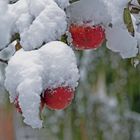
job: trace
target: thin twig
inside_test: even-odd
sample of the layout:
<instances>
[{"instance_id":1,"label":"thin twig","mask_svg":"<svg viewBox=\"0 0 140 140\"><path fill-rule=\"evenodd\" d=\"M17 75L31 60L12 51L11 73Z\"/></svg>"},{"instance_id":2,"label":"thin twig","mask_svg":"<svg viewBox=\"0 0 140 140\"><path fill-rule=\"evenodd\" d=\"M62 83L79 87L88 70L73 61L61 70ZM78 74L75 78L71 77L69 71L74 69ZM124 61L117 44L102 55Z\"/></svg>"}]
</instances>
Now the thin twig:
<instances>
[{"instance_id":1,"label":"thin twig","mask_svg":"<svg viewBox=\"0 0 140 140\"><path fill-rule=\"evenodd\" d=\"M0 49L0 51L2 51L7 48L8 48L11 43L11 42L7 44L4 48Z\"/></svg>"},{"instance_id":2,"label":"thin twig","mask_svg":"<svg viewBox=\"0 0 140 140\"><path fill-rule=\"evenodd\" d=\"M8 61L6 60L0 59L0 62L7 64L8 64Z\"/></svg>"},{"instance_id":3,"label":"thin twig","mask_svg":"<svg viewBox=\"0 0 140 140\"><path fill-rule=\"evenodd\" d=\"M20 36L19 33L15 33L14 36L13 34L10 41L4 48L0 49L0 51L2 51L7 48L8 48L11 43L15 41L19 41L20 40Z\"/></svg>"}]
</instances>

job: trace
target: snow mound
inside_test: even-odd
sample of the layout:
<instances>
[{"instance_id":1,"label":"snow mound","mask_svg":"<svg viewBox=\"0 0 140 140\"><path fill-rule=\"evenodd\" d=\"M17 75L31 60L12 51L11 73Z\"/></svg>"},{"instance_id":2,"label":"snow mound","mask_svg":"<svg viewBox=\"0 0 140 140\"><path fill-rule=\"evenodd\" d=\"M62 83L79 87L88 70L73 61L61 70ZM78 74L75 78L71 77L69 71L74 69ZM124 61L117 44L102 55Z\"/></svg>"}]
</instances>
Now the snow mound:
<instances>
[{"instance_id":1,"label":"snow mound","mask_svg":"<svg viewBox=\"0 0 140 140\"><path fill-rule=\"evenodd\" d=\"M18 95L19 97L19 104L22 110L24 118L24 122L29 125L30 125L34 128L41 128L42 126L42 122L39 117L40 97L41 93L48 88L56 88L60 86L68 86L74 89L76 88L78 84L79 74L78 69L76 63L76 59L74 53L70 47L63 43L58 41L55 41L48 43L38 50L31 51L29 52L25 51L22 49L17 52L16 53L11 59L6 69L6 75L5 86L9 92L11 102L13 102Z\"/></svg>"},{"instance_id":2,"label":"snow mound","mask_svg":"<svg viewBox=\"0 0 140 140\"><path fill-rule=\"evenodd\" d=\"M55 0L56 3L63 9L69 6L69 0Z\"/></svg>"},{"instance_id":3,"label":"snow mound","mask_svg":"<svg viewBox=\"0 0 140 140\"><path fill-rule=\"evenodd\" d=\"M128 4L128 0L101 0L104 1L106 6L107 6L107 10L111 18L111 24L115 25L114 26L118 25L118 26L122 27L126 26L124 24L123 18L123 14L124 8L126 8Z\"/></svg>"},{"instance_id":4,"label":"snow mound","mask_svg":"<svg viewBox=\"0 0 140 140\"><path fill-rule=\"evenodd\" d=\"M111 19L110 18L106 4L104 1L105 0L81 0L79 1L74 3L69 6L71 7L68 7L67 12L69 19L70 17L70 22L82 23L83 22L90 22L94 25L103 23L105 24L109 23Z\"/></svg>"},{"instance_id":5,"label":"snow mound","mask_svg":"<svg viewBox=\"0 0 140 140\"><path fill-rule=\"evenodd\" d=\"M37 48L39 48L42 44L44 42L54 41L58 39L65 33L67 25L65 12L58 7L56 3L53 2L53 4L51 3L50 5L46 5L44 10L39 14L33 22L28 29L21 33L21 44L25 50L31 50Z\"/></svg>"},{"instance_id":6,"label":"snow mound","mask_svg":"<svg viewBox=\"0 0 140 140\"><path fill-rule=\"evenodd\" d=\"M124 58L128 58L135 57L137 54L138 53L137 42L136 38L132 37L127 30L117 27L113 27L111 28L107 28L106 30L107 46L109 49L115 52L119 52L123 59Z\"/></svg>"},{"instance_id":7,"label":"snow mound","mask_svg":"<svg viewBox=\"0 0 140 140\"><path fill-rule=\"evenodd\" d=\"M8 7L6 1L0 1L0 49L2 49L7 45L8 45L9 42L11 37L11 28L12 24L8 22L13 19L8 15L10 15L7 11Z\"/></svg>"},{"instance_id":8,"label":"snow mound","mask_svg":"<svg viewBox=\"0 0 140 140\"><path fill-rule=\"evenodd\" d=\"M0 35L0 49L2 49L6 47L15 33L19 33L20 35L22 48L26 50L30 50L41 47L43 43L46 43L52 41L59 40L61 37L65 32L67 27L66 16L65 11L64 13L64 8L68 6L69 4L68 0L61 0L63 1L57 0L20 0L12 4L8 4L7 2L3 0L4 1L0 1L0 20L1 24L0 29L1 30Z\"/></svg>"}]
</instances>

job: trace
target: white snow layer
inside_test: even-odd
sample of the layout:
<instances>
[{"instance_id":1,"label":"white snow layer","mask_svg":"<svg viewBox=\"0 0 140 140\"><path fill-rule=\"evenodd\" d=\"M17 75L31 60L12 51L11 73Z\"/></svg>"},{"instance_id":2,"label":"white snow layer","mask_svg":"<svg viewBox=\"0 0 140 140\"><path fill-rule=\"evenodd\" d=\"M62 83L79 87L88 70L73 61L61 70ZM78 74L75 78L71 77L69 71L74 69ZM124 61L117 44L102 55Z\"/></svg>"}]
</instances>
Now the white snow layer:
<instances>
[{"instance_id":1,"label":"white snow layer","mask_svg":"<svg viewBox=\"0 0 140 140\"><path fill-rule=\"evenodd\" d=\"M69 0L55 0L56 3L63 9L67 7L68 7L69 3Z\"/></svg>"},{"instance_id":2,"label":"white snow layer","mask_svg":"<svg viewBox=\"0 0 140 140\"><path fill-rule=\"evenodd\" d=\"M1 24L0 29L1 30L0 35L0 49L3 49L10 41L11 37L14 33L19 32L20 34L22 47L26 50L31 50L37 48L39 48L44 42L48 43L47 42L60 39L61 36L65 33L67 25L65 11L62 9L69 5L68 0L61 0L63 1L55 0L43 0L20 0L13 4L7 4L7 2L3 0L1 0L0 3L0 20Z\"/></svg>"},{"instance_id":3,"label":"white snow layer","mask_svg":"<svg viewBox=\"0 0 140 140\"><path fill-rule=\"evenodd\" d=\"M19 96L19 104L22 110L24 118L24 122L29 125L30 125L34 128L41 128L42 126L42 122L39 117L40 96L43 91L48 88L55 88L61 86L68 86L74 89L76 88L78 84L79 74L76 63L76 59L74 53L70 47L63 43L58 41L54 41L49 43L48 43L41 48L37 50L31 51L24 51L23 49L16 52L16 53L11 59L6 69L6 75L5 86L9 92L11 102L15 101L16 96Z\"/></svg>"},{"instance_id":4,"label":"white snow layer","mask_svg":"<svg viewBox=\"0 0 140 140\"><path fill-rule=\"evenodd\" d=\"M11 28L12 24L11 26L12 23L8 22L13 19L10 17L10 15L7 10L8 9L7 2L3 0L0 0L0 49L2 49L9 43L11 36Z\"/></svg>"},{"instance_id":5,"label":"white snow layer","mask_svg":"<svg viewBox=\"0 0 140 140\"><path fill-rule=\"evenodd\" d=\"M111 28L107 28L106 31L107 47L113 51L115 52L119 52L123 59L124 58L128 58L135 57L137 55L138 51L137 42L136 38L132 37L126 29L124 29L117 27L113 27Z\"/></svg>"},{"instance_id":6,"label":"white snow layer","mask_svg":"<svg viewBox=\"0 0 140 140\"><path fill-rule=\"evenodd\" d=\"M70 16L70 21L73 22L79 23L86 22L91 22L93 24L99 24L103 23L105 24L109 23L111 19L110 20L110 16L108 12L107 7L105 4L104 0L81 0L79 1L74 3L68 7L67 12L69 18Z\"/></svg>"},{"instance_id":7,"label":"white snow layer","mask_svg":"<svg viewBox=\"0 0 140 140\"><path fill-rule=\"evenodd\" d=\"M56 3L53 2L53 5L51 2L50 4L45 6L45 8L33 22L29 28L22 33L21 34L21 44L25 50L31 50L37 48L41 46L43 42L56 41L54 40L60 39L61 36L65 33L67 25L65 12L58 7Z\"/></svg>"},{"instance_id":8,"label":"white snow layer","mask_svg":"<svg viewBox=\"0 0 140 140\"><path fill-rule=\"evenodd\" d=\"M13 42L9 44L7 48L6 48L1 51L0 52L0 59L7 60L7 61L13 56L16 51L15 45L18 43L15 41L13 41Z\"/></svg>"},{"instance_id":9,"label":"white snow layer","mask_svg":"<svg viewBox=\"0 0 140 140\"><path fill-rule=\"evenodd\" d=\"M81 0L79 1L74 3L68 7L67 12L71 22L90 22L95 25L99 24L108 25L110 23L112 23L114 25L118 24L119 25L123 24L123 11L126 6L127 6L128 2L128 0L85 0Z\"/></svg>"}]
</instances>

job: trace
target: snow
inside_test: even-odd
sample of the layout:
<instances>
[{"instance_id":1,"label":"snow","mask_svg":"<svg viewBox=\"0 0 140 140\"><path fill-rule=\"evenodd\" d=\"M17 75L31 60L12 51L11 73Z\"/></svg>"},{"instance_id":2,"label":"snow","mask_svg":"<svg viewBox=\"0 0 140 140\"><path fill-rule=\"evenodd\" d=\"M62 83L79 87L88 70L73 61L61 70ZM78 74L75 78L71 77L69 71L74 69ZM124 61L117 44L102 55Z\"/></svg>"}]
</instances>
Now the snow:
<instances>
[{"instance_id":1,"label":"snow","mask_svg":"<svg viewBox=\"0 0 140 140\"><path fill-rule=\"evenodd\" d=\"M4 76L6 64L0 62L0 107L5 104L6 100L5 95L6 95L6 91L4 87L5 74Z\"/></svg>"},{"instance_id":2,"label":"snow","mask_svg":"<svg viewBox=\"0 0 140 140\"><path fill-rule=\"evenodd\" d=\"M138 1L139 0L132 0L131 3L132 4L138 6L139 6Z\"/></svg>"},{"instance_id":3,"label":"snow","mask_svg":"<svg viewBox=\"0 0 140 140\"><path fill-rule=\"evenodd\" d=\"M43 43L44 42L48 43L47 42L55 40L60 39L60 38L65 32L67 25L66 20L66 16L63 10L61 10L54 2L53 4L51 3L50 5L46 5L45 9L41 12L39 16L35 19L30 27L22 33L21 34L21 44L25 50L31 50L40 47Z\"/></svg>"},{"instance_id":4,"label":"snow","mask_svg":"<svg viewBox=\"0 0 140 140\"><path fill-rule=\"evenodd\" d=\"M11 102L15 101L16 96L19 96L19 103L23 113L25 123L30 125L34 128L41 128L42 126L42 122L39 118L40 95L45 89L50 88L50 89L62 86L68 86L74 89L76 88L78 84L79 74L76 63L76 59L74 54L71 48L65 44L61 42L57 41L53 41L49 43L48 43L41 48L37 50L31 51L25 51L22 49L17 52L16 53L11 59L6 69L6 75L5 86L9 92Z\"/></svg>"},{"instance_id":5,"label":"snow","mask_svg":"<svg viewBox=\"0 0 140 140\"><path fill-rule=\"evenodd\" d=\"M85 22L91 22L92 25L99 24L103 24L101 23L108 24L110 21L110 16L107 10L107 6L105 4L104 0L85 0L87 1L83 0L79 0L81 1L76 2L71 5L70 6L67 10L68 17L70 17L70 22L80 23ZM98 10L101 9L103 10Z\"/></svg>"},{"instance_id":6,"label":"snow","mask_svg":"<svg viewBox=\"0 0 140 140\"><path fill-rule=\"evenodd\" d=\"M63 9L69 6L69 0L55 0L56 3Z\"/></svg>"},{"instance_id":7,"label":"snow","mask_svg":"<svg viewBox=\"0 0 140 140\"><path fill-rule=\"evenodd\" d=\"M1 1L0 4L0 15L1 26L0 29L2 31L0 34L0 49L3 49L9 43L11 38L13 34L18 33L16 32L20 33L21 43L22 47L26 50L31 50L37 48L38 48L45 42L59 40L61 36L65 33L67 27L66 16L64 10L62 9L68 5L68 1L66 0L61 1L57 1L57 3L53 0L33 0L35 1L29 0L20 0L13 4L8 4L4 1ZM60 7L56 4L59 3Z\"/></svg>"},{"instance_id":8,"label":"snow","mask_svg":"<svg viewBox=\"0 0 140 140\"><path fill-rule=\"evenodd\" d=\"M138 59L134 59L134 65L135 69L140 63L140 60Z\"/></svg>"},{"instance_id":9,"label":"snow","mask_svg":"<svg viewBox=\"0 0 140 140\"><path fill-rule=\"evenodd\" d=\"M110 49L115 52L119 52L123 59L124 58L135 57L137 55L138 51L137 44L137 40L133 37L131 36L127 30L117 27L114 27L106 29L107 46Z\"/></svg>"},{"instance_id":10,"label":"snow","mask_svg":"<svg viewBox=\"0 0 140 140\"><path fill-rule=\"evenodd\" d=\"M117 26L124 27L123 14L124 8L126 8L128 3L128 0L105 0L106 5L108 8L107 7L108 11L108 12L111 18L111 24L114 24L112 25Z\"/></svg>"},{"instance_id":11,"label":"snow","mask_svg":"<svg viewBox=\"0 0 140 140\"><path fill-rule=\"evenodd\" d=\"M15 51L16 53L15 46L17 42L15 41L13 41L13 42L9 44L7 48L6 48L1 51L0 52L0 58L4 60L8 60L14 55Z\"/></svg>"},{"instance_id":12,"label":"snow","mask_svg":"<svg viewBox=\"0 0 140 140\"><path fill-rule=\"evenodd\" d=\"M0 1L0 49L2 49L8 44L10 40L11 24L9 22L11 19L12 18L8 15L10 15L7 11L7 7L8 9L6 1Z\"/></svg>"},{"instance_id":13,"label":"snow","mask_svg":"<svg viewBox=\"0 0 140 140\"><path fill-rule=\"evenodd\" d=\"M65 44L61 42L55 41L47 44L40 49L40 53L42 62L44 62L45 68L46 72L44 73L44 77L47 77L47 81L45 81L44 86L44 87L51 88L55 88L62 85L65 86L69 86L73 88L77 87L78 84L77 81L79 79L78 68L77 70L76 60L75 56L71 48L70 48ZM47 66L49 66L49 67L45 67ZM45 59L46 61L43 60Z\"/></svg>"},{"instance_id":14,"label":"snow","mask_svg":"<svg viewBox=\"0 0 140 140\"><path fill-rule=\"evenodd\" d=\"M15 24L16 27L18 32L21 33L25 31L26 29L27 31L29 27L33 20L33 18L30 14L26 13L25 14L23 13L18 19Z\"/></svg>"},{"instance_id":15,"label":"snow","mask_svg":"<svg viewBox=\"0 0 140 140\"><path fill-rule=\"evenodd\" d=\"M114 24L112 25L117 25L117 24L122 26L123 25L123 11L126 6L128 2L128 0L85 0L81 0L79 1L74 3L68 8L67 12L70 18L70 21L73 22L91 22L92 25L102 24L106 26L110 23Z\"/></svg>"}]
</instances>

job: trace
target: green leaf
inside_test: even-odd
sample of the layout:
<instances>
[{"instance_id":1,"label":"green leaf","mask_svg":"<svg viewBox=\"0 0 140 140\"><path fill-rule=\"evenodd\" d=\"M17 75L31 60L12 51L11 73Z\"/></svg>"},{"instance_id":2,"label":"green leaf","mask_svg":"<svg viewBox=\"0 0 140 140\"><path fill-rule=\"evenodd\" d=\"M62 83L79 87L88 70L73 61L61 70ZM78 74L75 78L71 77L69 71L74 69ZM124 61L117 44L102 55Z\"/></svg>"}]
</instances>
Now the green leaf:
<instances>
[{"instance_id":1,"label":"green leaf","mask_svg":"<svg viewBox=\"0 0 140 140\"><path fill-rule=\"evenodd\" d=\"M130 10L129 12L129 8L124 8L123 19L124 17L124 22L129 32L134 36L134 28L132 20Z\"/></svg>"},{"instance_id":2,"label":"green leaf","mask_svg":"<svg viewBox=\"0 0 140 140\"><path fill-rule=\"evenodd\" d=\"M61 36L61 41L67 44L68 44L67 39L67 35L65 34Z\"/></svg>"}]
</instances>

